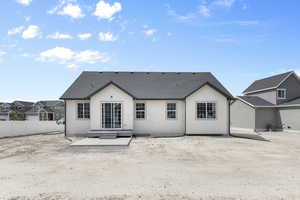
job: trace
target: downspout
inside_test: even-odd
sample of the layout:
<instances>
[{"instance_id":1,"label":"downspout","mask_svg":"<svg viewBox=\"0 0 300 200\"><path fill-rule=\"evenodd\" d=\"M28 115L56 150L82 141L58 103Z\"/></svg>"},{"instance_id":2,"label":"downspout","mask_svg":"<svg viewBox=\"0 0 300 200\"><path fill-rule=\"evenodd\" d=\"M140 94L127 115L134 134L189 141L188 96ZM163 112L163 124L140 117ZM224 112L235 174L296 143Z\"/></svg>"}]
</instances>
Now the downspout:
<instances>
[{"instance_id":1,"label":"downspout","mask_svg":"<svg viewBox=\"0 0 300 200\"><path fill-rule=\"evenodd\" d=\"M186 112L187 114L186 105L186 100L185 98L185 126L184 135L186 135L186 128L187 124L186 123L187 122L186 115L187 117Z\"/></svg>"},{"instance_id":2,"label":"downspout","mask_svg":"<svg viewBox=\"0 0 300 200\"><path fill-rule=\"evenodd\" d=\"M231 105L234 101L232 103L231 99L228 99L228 135L231 136L232 136L231 131Z\"/></svg>"},{"instance_id":3,"label":"downspout","mask_svg":"<svg viewBox=\"0 0 300 200\"><path fill-rule=\"evenodd\" d=\"M65 106L64 113L65 113L64 120L65 118L64 123L64 136L67 137L67 130L66 125L67 127L67 104L65 99L64 101Z\"/></svg>"}]
</instances>

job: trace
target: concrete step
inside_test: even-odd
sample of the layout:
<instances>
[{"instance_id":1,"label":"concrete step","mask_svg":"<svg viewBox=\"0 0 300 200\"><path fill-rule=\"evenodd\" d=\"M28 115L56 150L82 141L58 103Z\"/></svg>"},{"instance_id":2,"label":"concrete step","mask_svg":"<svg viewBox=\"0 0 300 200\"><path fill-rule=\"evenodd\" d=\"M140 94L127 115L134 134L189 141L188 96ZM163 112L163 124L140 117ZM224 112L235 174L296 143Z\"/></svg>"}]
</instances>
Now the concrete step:
<instances>
[{"instance_id":1,"label":"concrete step","mask_svg":"<svg viewBox=\"0 0 300 200\"><path fill-rule=\"evenodd\" d=\"M118 135L115 133L104 133L100 135L100 138L103 139L113 139L117 138Z\"/></svg>"},{"instance_id":2,"label":"concrete step","mask_svg":"<svg viewBox=\"0 0 300 200\"><path fill-rule=\"evenodd\" d=\"M104 135L104 137L110 137L105 135L114 135L112 136L116 135L116 137L121 136L125 136L129 137L133 135L133 131L132 130L124 129L114 129L110 130L100 129L92 129L88 131L88 135L86 136L91 137L102 137L100 136Z\"/></svg>"}]
</instances>

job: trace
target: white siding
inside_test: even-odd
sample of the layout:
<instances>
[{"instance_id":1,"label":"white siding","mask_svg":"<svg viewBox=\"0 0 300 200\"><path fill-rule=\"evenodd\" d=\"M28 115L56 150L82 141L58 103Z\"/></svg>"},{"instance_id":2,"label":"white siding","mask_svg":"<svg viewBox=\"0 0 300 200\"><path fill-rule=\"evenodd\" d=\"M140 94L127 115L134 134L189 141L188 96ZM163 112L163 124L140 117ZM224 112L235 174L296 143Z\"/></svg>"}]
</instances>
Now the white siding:
<instances>
[{"instance_id":1,"label":"white siding","mask_svg":"<svg viewBox=\"0 0 300 200\"><path fill-rule=\"evenodd\" d=\"M100 129L102 128L101 117L102 110L101 105L101 103L108 102L112 102L121 103L122 105L122 129L133 129L133 124L134 112L133 114L134 107L133 98L129 95L111 83L110 85L100 91L91 97L91 123L90 125L91 129Z\"/></svg>"},{"instance_id":2,"label":"white siding","mask_svg":"<svg viewBox=\"0 0 300 200\"><path fill-rule=\"evenodd\" d=\"M247 96L257 96L271 103L276 104L277 102L277 97L276 90L268 90L270 91L256 92L258 93L247 94Z\"/></svg>"},{"instance_id":3,"label":"white siding","mask_svg":"<svg viewBox=\"0 0 300 200\"><path fill-rule=\"evenodd\" d=\"M26 121L39 121L39 115L27 115L26 117Z\"/></svg>"},{"instance_id":4,"label":"white siding","mask_svg":"<svg viewBox=\"0 0 300 200\"><path fill-rule=\"evenodd\" d=\"M186 133L189 134L228 134L228 116L229 108L227 98L223 95L208 85L201 88L195 92L186 99L186 112L187 110L186 119ZM216 102L216 112L217 118L214 120L201 120L196 118L196 102L205 102L207 101Z\"/></svg>"},{"instance_id":5,"label":"white siding","mask_svg":"<svg viewBox=\"0 0 300 200\"><path fill-rule=\"evenodd\" d=\"M134 132L137 134L149 134L152 136L177 136L184 135L185 131L185 101L165 100L147 100L143 101L135 101L138 102L142 102L146 104L146 120L140 119L134 119ZM177 119L167 119L166 112L166 107L167 103L176 103L177 113ZM134 115L135 118L135 112Z\"/></svg>"},{"instance_id":6,"label":"white siding","mask_svg":"<svg viewBox=\"0 0 300 200\"><path fill-rule=\"evenodd\" d=\"M66 123L67 135L77 135L86 134L90 128L90 120L88 119L78 119L77 116L77 104L80 103L90 102L86 100L67 100L66 103Z\"/></svg>"}]
</instances>

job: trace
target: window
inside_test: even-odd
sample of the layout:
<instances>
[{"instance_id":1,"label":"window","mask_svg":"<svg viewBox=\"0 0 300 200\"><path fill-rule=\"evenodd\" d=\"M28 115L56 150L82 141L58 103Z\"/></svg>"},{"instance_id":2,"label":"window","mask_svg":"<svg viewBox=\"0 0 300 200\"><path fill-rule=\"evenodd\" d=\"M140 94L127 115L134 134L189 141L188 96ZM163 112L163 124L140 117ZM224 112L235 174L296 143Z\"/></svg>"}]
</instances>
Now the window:
<instances>
[{"instance_id":1,"label":"window","mask_svg":"<svg viewBox=\"0 0 300 200\"><path fill-rule=\"evenodd\" d=\"M145 119L145 103L136 103L136 119Z\"/></svg>"},{"instance_id":2,"label":"window","mask_svg":"<svg viewBox=\"0 0 300 200\"><path fill-rule=\"evenodd\" d=\"M89 119L90 117L90 103L78 103L77 106L77 115L78 119Z\"/></svg>"},{"instance_id":3,"label":"window","mask_svg":"<svg viewBox=\"0 0 300 200\"><path fill-rule=\"evenodd\" d=\"M277 95L278 99L286 99L286 89L278 89L277 91Z\"/></svg>"},{"instance_id":4,"label":"window","mask_svg":"<svg viewBox=\"0 0 300 200\"><path fill-rule=\"evenodd\" d=\"M196 106L196 111L197 119L216 119L216 103L208 102L200 102L202 103L197 103Z\"/></svg>"},{"instance_id":5,"label":"window","mask_svg":"<svg viewBox=\"0 0 300 200\"><path fill-rule=\"evenodd\" d=\"M176 103L167 103L167 119L176 119Z\"/></svg>"}]
</instances>

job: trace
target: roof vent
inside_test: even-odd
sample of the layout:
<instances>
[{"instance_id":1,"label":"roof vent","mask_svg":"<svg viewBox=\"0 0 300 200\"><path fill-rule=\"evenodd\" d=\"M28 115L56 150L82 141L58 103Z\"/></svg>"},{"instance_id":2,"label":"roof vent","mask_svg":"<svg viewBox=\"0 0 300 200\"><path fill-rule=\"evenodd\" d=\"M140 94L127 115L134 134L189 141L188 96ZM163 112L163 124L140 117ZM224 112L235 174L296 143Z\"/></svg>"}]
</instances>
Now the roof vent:
<instances>
[{"instance_id":1,"label":"roof vent","mask_svg":"<svg viewBox=\"0 0 300 200\"><path fill-rule=\"evenodd\" d=\"M180 72L176 72L176 74L182 74Z\"/></svg>"},{"instance_id":2,"label":"roof vent","mask_svg":"<svg viewBox=\"0 0 300 200\"><path fill-rule=\"evenodd\" d=\"M146 74L150 74L150 72L146 72Z\"/></svg>"},{"instance_id":3,"label":"roof vent","mask_svg":"<svg viewBox=\"0 0 300 200\"><path fill-rule=\"evenodd\" d=\"M129 72L132 74L134 74L134 72Z\"/></svg>"},{"instance_id":4,"label":"roof vent","mask_svg":"<svg viewBox=\"0 0 300 200\"><path fill-rule=\"evenodd\" d=\"M115 74L118 74L120 72L115 72Z\"/></svg>"},{"instance_id":5,"label":"roof vent","mask_svg":"<svg viewBox=\"0 0 300 200\"><path fill-rule=\"evenodd\" d=\"M164 72L160 73L164 75L166 73Z\"/></svg>"},{"instance_id":6,"label":"roof vent","mask_svg":"<svg viewBox=\"0 0 300 200\"><path fill-rule=\"evenodd\" d=\"M197 73L194 72L191 74L195 75Z\"/></svg>"},{"instance_id":7,"label":"roof vent","mask_svg":"<svg viewBox=\"0 0 300 200\"><path fill-rule=\"evenodd\" d=\"M104 72L99 72L99 74L102 74Z\"/></svg>"}]
</instances>

